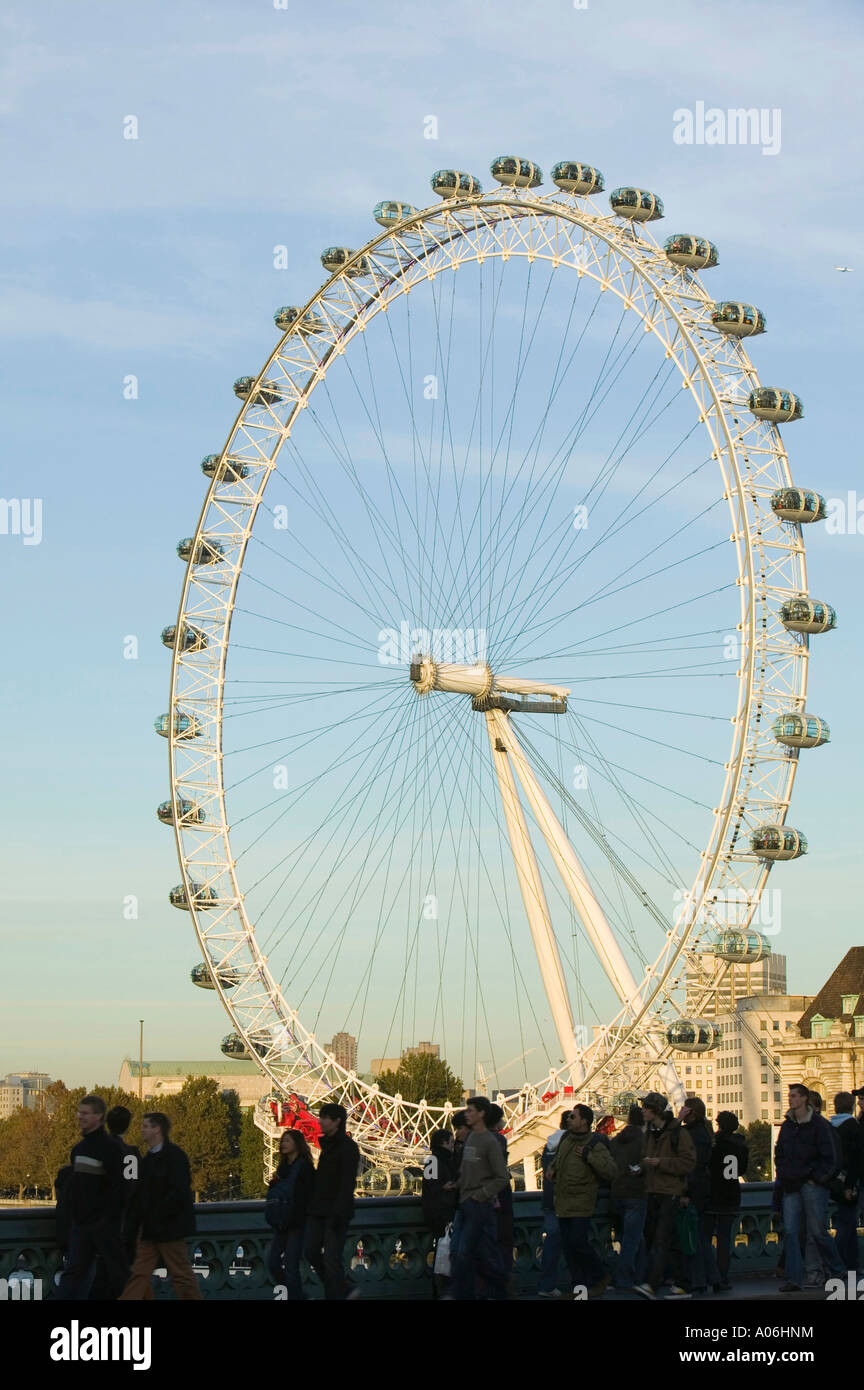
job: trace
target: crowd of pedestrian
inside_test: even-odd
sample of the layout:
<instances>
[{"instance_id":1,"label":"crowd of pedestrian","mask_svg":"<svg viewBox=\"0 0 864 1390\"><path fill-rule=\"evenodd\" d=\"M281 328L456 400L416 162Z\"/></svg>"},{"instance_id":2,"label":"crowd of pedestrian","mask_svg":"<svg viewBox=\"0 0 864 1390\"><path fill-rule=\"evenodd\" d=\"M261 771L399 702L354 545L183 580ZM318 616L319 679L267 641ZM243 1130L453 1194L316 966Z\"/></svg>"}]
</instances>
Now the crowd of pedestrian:
<instances>
[{"instance_id":1,"label":"crowd of pedestrian","mask_svg":"<svg viewBox=\"0 0 864 1390\"><path fill-rule=\"evenodd\" d=\"M730 1291L730 1261L750 1152L735 1112L720 1111L713 1126L699 1097L688 1097L676 1116L663 1095L652 1091L631 1107L624 1126L580 1103L563 1112L541 1155L543 1238L538 1295L541 1299L601 1297L609 1284L647 1299L681 1299ZM79 1140L57 1178L57 1233L65 1261L54 1295L59 1300L151 1300L154 1270L164 1267L179 1300L202 1298L189 1253L195 1218L189 1158L170 1138L171 1120L159 1111L145 1114L140 1128L145 1154L125 1140L132 1116L123 1106L108 1112L100 1096L88 1095L78 1105ZM513 1195L503 1109L483 1096L475 1096L431 1137L420 1191L424 1221L433 1236L433 1290L436 1298L463 1301L513 1298ZM824 1118L819 1094L794 1084L775 1148L774 1203L783 1220L782 1293L824 1286L829 1278L859 1272L858 1211L864 1183L864 1091L837 1093L831 1120ZM270 1279L288 1301L304 1299L303 1261L318 1275L326 1300L354 1299L360 1292L345 1270L345 1241L352 1218L361 1151L348 1133L346 1108L331 1102L320 1107L315 1142L321 1148L316 1163L304 1130L285 1129L265 1202L265 1217L273 1232L268 1259ZM611 1271L593 1221L600 1192L605 1192L619 1256ZM829 1202L834 1204L835 1236L828 1229Z\"/></svg>"}]
</instances>

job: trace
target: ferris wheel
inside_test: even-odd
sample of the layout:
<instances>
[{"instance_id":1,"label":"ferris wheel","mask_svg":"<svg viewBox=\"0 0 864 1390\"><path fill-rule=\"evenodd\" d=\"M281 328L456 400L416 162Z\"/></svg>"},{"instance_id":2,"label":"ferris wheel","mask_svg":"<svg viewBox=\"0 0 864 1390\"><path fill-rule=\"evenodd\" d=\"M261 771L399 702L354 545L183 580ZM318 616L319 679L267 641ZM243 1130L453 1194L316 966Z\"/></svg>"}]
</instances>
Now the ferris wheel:
<instances>
[{"instance_id":1,"label":"ferris wheel","mask_svg":"<svg viewBox=\"0 0 864 1390\"><path fill-rule=\"evenodd\" d=\"M683 1097L672 1054L705 1051L717 1042L710 1006L727 966L768 954L758 908L772 864L803 855L807 840L786 821L800 751L828 742L828 725L805 709L809 639L835 626L834 610L808 593L802 527L825 516L824 498L793 483L778 426L802 417L801 399L785 388L762 387L743 345L767 326L756 306L709 296L697 275L718 265L717 248L700 235L652 236L664 208L656 193L621 186L605 202L603 174L585 163L556 163L548 191L533 161L499 157L487 194L473 175L446 169L433 175L434 206L384 200L373 209L378 232L359 249L330 246L321 257L327 278L304 303L275 312L278 339L262 370L233 384L241 406L223 449L202 459L209 486L195 533L177 546L186 569L177 619L161 636L172 651L170 710L155 723L170 745L171 794L157 815L174 829L183 878L169 900L190 915L202 954L192 982L217 992L234 1025L222 1051L255 1060L279 1096L345 1103L355 1138L373 1162L402 1165L454 1109L452 1101L402 1099L338 1058L328 1037L351 1034L369 1058L394 1058L426 1036L466 1080L510 1053L540 1056L535 1079L508 1093L505 1067L497 1078L515 1160L542 1146L564 1094L610 1106L648 1083Z\"/></svg>"}]
</instances>

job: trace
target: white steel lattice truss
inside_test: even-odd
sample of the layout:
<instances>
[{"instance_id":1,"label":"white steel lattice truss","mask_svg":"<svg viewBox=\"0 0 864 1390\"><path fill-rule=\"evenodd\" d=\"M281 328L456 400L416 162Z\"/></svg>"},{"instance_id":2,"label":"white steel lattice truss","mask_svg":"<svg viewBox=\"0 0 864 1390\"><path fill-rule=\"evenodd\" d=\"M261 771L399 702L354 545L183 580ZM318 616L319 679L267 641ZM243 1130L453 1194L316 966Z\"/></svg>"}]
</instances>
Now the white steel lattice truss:
<instances>
[{"instance_id":1,"label":"white steel lattice truss","mask_svg":"<svg viewBox=\"0 0 864 1390\"><path fill-rule=\"evenodd\" d=\"M222 778L221 733L223 691L235 594L255 516L280 450L330 365L378 313L421 282L485 258L543 260L590 278L640 317L690 394L723 480L738 568L741 661L725 782L696 880L636 994L575 1058L507 1102L513 1160L535 1151L554 1122L543 1097L580 1073L583 1095L602 1089L603 1079L648 1076L669 1053L662 1024L682 1012L677 1000L684 968L698 969L697 946L719 927L749 925L770 868L750 851L750 834L760 823L785 821L798 755L779 746L770 732L775 715L805 709L808 637L787 631L778 617L783 600L808 594L801 526L780 521L768 505L771 493L791 483L787 457L776 426L749 416L746 400L760 382L740 341L717 332L710 319L713 300L694 276L671 265L654 238L611 216L598 215L587 198L498 189L482 197L452 200L419 212L369 242L309 300L304 311L314 332L294 326L285 333L256 381L276 386L279 398L256 404L253 390L236 420L220 459L243 461L245 477L213 478L194 537L220 543L225 557L216 565L187 564L177 625L189 624L207 634L205 649L185 652L175 643L172 667L170 752L172 799L186 798L205 813L201 824L175 823L177 846L198 941L224 1005L248 1050L282 1096L301 1091L312 1103L333 1099L350 1106L352 1131L363 1149L383 1166L403 1164L452 1110L384 1095L335 1063L282 994L256 941L231 852ZM182 712L198 720L199 738L177 738L174 717ZM232 966L240 983L224 990L217 967ZM193 883L216 897L205 913L193 896ZM706 1001L718 980L705 978Z\"/></svg>"}]
</instances>

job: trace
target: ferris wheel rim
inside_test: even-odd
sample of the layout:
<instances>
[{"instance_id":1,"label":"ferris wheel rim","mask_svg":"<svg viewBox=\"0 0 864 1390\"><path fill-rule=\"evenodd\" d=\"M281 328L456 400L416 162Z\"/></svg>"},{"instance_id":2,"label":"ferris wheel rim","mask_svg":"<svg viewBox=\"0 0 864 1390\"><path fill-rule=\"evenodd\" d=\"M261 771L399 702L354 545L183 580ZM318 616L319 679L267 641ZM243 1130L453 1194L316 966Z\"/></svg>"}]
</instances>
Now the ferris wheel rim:
<instances>
[{"instance_id":1,"label":"ferris wheel rim","mask_svg":"<svg viewBox=\"0 0 864 1390\"><path fill-rule=\"evenodd\" d=\"M354 1090L403 1107L406 1112L446 1114L453 1106L431 1107L422 1102L406 1103L395 1097L385 1097L376 1086L363 1082L353 1073L339 1067L304 1029L295 1012L288 1007L279 985L272 977L255 938L254 928L246 916L243 898L230 855L230 843L225 808L225 790L221 772L221 726L225 671L236 590L255 516L274 463L301 406L297 404L291 414L265 475L264 483L251 511L239 560L234 570L221 651L218 690L218 717L216 724L220 737L217 753L219 806L227 853L226 863L236 891L236 901L231 909L239 914L243 927L243 937L250 954L253 968L259 973L275 1015L299 1033L312 1048L312 1053L321 1052L320 1068L338 1074L343 1085L350 1085ZM582 211L580 205L585 199L532 197L524 193L497 191L491 194L458 202L454 205L435 206L420 210L397 230L401 233L424 227L449 214L496 207L516 212L522 217L542 216L560 219L603 241L629 261L637 276L651 287L656 299L675 320L683 338L687 338L687 328L677 310L668 302L663 303L663 292L649 276L645 265L637 262L637 256L626 243L626 235L614 218L597 218L593 212ZM242 1020L235 1011L232 999L219 980L217 965L210 952L208 931L200 920L189 870L190 861L184 850L182 828L175 815L175 836L192 917L204 960L210 968L223 1005L248 1047L252 1030L248 1019ZM747 731L753 695L753 674L758 653L757 643L751 639L747 644L747 665L739 680L738 708L732 750L737 749L736 770L727 769L727 789L732 778L734 791L740 783L747 751ZM327 293L338 285L349 302L354 298L354 286L351 282L351 268L362 258L370 258L377 248L393 240L396 233L390 228L368 242L356 252L348 267L333 274L306 303L297 319L313 311L325 301ZM183 698L178 692L178 676L181 666L187 665L177 644L174 649L172 660L169 752L172 802L175 806L185 784L177 769L177 741L174 735L174 718ZM701 379L713 392L715 410L726 432L730 461L734 469L739 499L745 486L737 467L738 455L716 383L704 355L690 338L687 345L699 367ZM194 569L194 548L206 533L206 525L211 506L218 493L219 477L217 472L208 491L193 538L193 553L187 567L177 621L178 634L184 620L188 615L187 602ZM691 939L695 925L695 913L693 921L678 933L678 948L667 964L642 1012L646 1013L661 993L672 974L675 963ZM755 585L752 581L754 549L749 529L745 526L744 541L750 602L746 603L747 595L742 593L741 609L748 614L752 631L755 621ZM282 337L255 380L256 388L267 377L285 344L302 336L293 325ZM231 442L250 410L251 395L240 409L219 458L222 462L229 453ZM758 377L740 343L738 347L742 375L758 386ZM717 846L709 874L703 880L706 892L712 883L721 853L723 838L711 832ZM317 379L310 385L308 395L324 378L335 355L332 348L316 368ZM253 1051L252 1056L280 1090L282 1083L277 1069ZM366 324L381 310L380 302L368 313L370 301L355 315L355 322L365 315ZM734 797L724 791L725 827L733 813ZM804 678L799 684L798 697L802 705L806 691L806 661L800 664ZM465 240L468 230L457 221L452 240ZM786 464L785 483L792 485L785 454L781 447L777 452L777 459ZM802 551L799 558L802 588L806 593L806 578ZM787 807L795 770L792 762L786 798ZM505 257L504 252L486 249L484 255ZM357 330L345 334L342 349ZM750 517L746 507L742 505L742 515L745 521ZM645 243L637 239L634 244L643 252ZM741 691L747 686L747 699L742 702ZM606 286L623 298L613 283ZM741 575L741 551L736 543L739 556L739 579ZM702 304L709 302L707 295L702 294ZM715 814L715 829L718 824L719 809ZM528 252L509 251L513 256ZM691 381L688 389L695 395ZM639 304L631 305L640 313ZM745 717L741 717L742 703Z\"/></svg>"}]
</instances>

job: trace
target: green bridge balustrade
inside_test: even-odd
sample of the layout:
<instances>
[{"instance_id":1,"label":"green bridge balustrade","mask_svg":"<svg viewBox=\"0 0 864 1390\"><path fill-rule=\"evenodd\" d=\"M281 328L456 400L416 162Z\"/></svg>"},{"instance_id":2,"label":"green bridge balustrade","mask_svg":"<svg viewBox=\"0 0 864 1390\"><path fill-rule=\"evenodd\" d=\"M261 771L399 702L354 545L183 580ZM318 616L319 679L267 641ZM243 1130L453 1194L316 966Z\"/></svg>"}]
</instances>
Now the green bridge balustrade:
<instances>
[{"instance_id":1,"label":"green bridge balustrade","mask_svg":"<svg viewBox=\"0 0 864 1390\"><path fill-rule=\"evenodd\" d=\"M432 1237L424 1226L420 1201L415 1195L357 1199L356 1215L346 1238L346 1263L364 1298L432 1298L431 1267ZM207 1298L272 1300L273 1290L267 1271L266 1257L272 1233L265 1222L263 1200L197 1204L196 1213L197 1234L189 1243L202 1290ZM0 1209L0 1277L26 1270L48 1291L61 1261L55 1243L53 1205ZM771 1275L777 1263L782 1218L771 1210L771 1183L749 1183L742 1185L742 1205L730 1271L732 1282ZM536 1290L542 1244L540 1193L514 1194L514 1265L516 1292L528 1296ZM611 1239L607 1200L601 1196L595 1220L595 1238L611 1269L617 1257L617 1246ZM173 1297L166 1281L157 1279L156 1297ZM307 1270L309 1293L320 1286Z\"/></svg>"}]
</instances>

